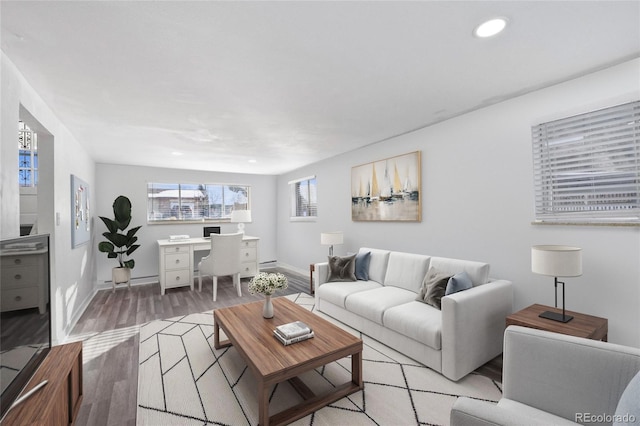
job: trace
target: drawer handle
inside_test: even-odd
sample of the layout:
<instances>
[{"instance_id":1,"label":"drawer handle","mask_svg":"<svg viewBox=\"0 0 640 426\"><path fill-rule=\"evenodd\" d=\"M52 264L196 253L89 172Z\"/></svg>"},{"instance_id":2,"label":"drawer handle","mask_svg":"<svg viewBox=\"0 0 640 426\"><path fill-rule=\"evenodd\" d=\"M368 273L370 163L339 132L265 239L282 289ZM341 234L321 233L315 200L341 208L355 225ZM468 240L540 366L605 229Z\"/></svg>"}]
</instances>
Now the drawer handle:
<instances>
[{"instance_id":1,"label":"drawer handle","mask_svg":"<svg viewBox=\"0 0 640 426\"><path fill-rule=\"evenodd\" d=\"M21 274L16 274L14 277L14 279L19 280L22 278Z\"/></svg>"},{"instance_id":2,"label":"drawer handle","mask_svg":"<svg viewBox=\"0 0 640 426\"><path fill-rule=\"evenodd\" d=\"M175 250L177 252L181 249L178 247L176 247Z\"/></svg>"},{"instance_id":3,"label":"drawer handle","mask_svg":"<svg viewBox=\"0 0 640 426\"><path fill-rule=\"evenodd\" d=\"M245 257L249 257L249 253L245 253Z\"/></svg>"},{"instance_id":4,"label":"drawer handle","mask_svg":"<svg viewBox=\"0 0 640 426\"><path fill-rule=\"evenodd\" d=\"M21 259L17 258L19 259L14 259L14 264L18 265L21 264L22 260L21 262Z\"/></svg>"},{"instance_id":5,"label":"drawer handle","mask_svg":"<svg viewBox=\"0 0 640 426\"><path fill-rule=\"evenodd\" d=\"M179 264L180 262L179 258L178 260L177 258L175 261L176 264Z\"/></svg>"},{"instance_id":6,"label":"drawer handle","mask_svg":"<svg viewBox=\"0 0 640 426\"><path fill-rule=\"evenodd\" d=\"M180 280L180 276L176 276L175 280L178 281Z\"/></svg>"},{"instance_id":7,"label":"drawer handle","mask_svg":"<svg viewBox=\"0 0 640 426\"><path fill-rule=\"evenodd\" d=\"M246 267L245 270L247 273L249 271L249 267Z\"/></svg>"},{"instance_id":8,"label":"drawer handle","mask_svg":"<svg viewBox=\"0 0 640 426\"><path fill-rule=\"evenodd\" d=\"M22 297L21 296L17 296L13 299L18 302L22 300Z\"/></svg>"}]
</instances>

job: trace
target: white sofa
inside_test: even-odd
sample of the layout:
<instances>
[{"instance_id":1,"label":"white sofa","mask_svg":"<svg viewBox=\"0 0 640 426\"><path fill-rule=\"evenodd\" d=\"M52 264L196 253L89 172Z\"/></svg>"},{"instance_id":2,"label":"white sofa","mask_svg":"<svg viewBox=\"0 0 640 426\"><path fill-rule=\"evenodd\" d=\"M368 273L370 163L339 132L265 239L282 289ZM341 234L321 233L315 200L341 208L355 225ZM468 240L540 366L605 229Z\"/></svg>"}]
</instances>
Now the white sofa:
<instances>
[{"instance_id":1,"label":"white sofa","mask_svg":"<svg viewBox=\"0 0 640 426\"><path fill-rule=\"evenodd\" d=\"M344 282L327 282L329 267L328 263L315 264L315 303L318 310L405 354L455 381L460 379L500 354L502 350L506 316L512 312L513 296L511 281L489 279L489 265L485 263L369 248L360 248L359 253L370 252L369 279ZM442 297L440 310L427 304L415 300L430 265L446 273L454 274L466 271L473 284L472 288Z\"/></svg>"},{"instance_id":2,"label":"white sofa","mask_svg":"<svg viewBox=\"0 0 640 426\"><path fill-rule=\"evenodd\" d=\"M457 399L451 412L450 421L453 426L490 425L561 425L590 424L607 425L640 424L640 349L511 325L505 332L503 375L503 397L497 404L464 397Z\"/></svg>"}]
</instances>

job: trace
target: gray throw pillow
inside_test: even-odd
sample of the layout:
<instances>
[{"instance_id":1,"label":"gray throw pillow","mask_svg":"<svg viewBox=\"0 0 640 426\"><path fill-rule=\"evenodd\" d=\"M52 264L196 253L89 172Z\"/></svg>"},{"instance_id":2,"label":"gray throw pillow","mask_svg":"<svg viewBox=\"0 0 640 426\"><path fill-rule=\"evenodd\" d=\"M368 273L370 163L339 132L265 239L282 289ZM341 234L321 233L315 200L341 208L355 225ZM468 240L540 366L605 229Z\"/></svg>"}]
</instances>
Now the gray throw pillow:
<instances>
[{"instance_id":1,"label":"gray throw pillow","mask_svg":"<svg viewBox=\"0 0 640 426\"><path fill-rule=\"evenodd\" d=\"M367 252L365 253L360 253L356 254L355 263L355 275L357 280L365 280L365 281L369 280L369 274L368 274L371 255L371 252Z\"/></svg>"},{"instance_id":2,"label":"gray throw pillow","mask_svg":"<svg viewBox=\"0 0 640 426\"><path fill-rule=\"evenodd\" d=\"M615 412L615 416L613 426L619 426L634 423L640 418L640 404L637 402L640 401L640 373L639 371L629 383L623 393L619 401Z\"/></svg>"},{"instance_id":3,"label":"gray throw pillow","mask_svg":"<svg viewBox=\"0 0 640 426\"><path fill-rule=\"evenodd\" d=\"M450 278L447 284L446 288L445 295L453 294L454 293L472 288L473 286L471 279L467 273L464 270L463 272L456 274Z\"/></svg>"},{"instance_id":4,"label":"gray throw pillow","mask_svg":"<svg viewBox=\"0 0 640 426\"><path fill-rule=\"evenodd\" d=\"M430 305L438 309L441 309L441 299L445 296L445 292L447 284L452 275L438 270L434 267L430 267L423 281L420 292L416 298L416 300Z\"/></svg>"},{"instance_id":5,"label":"gray throw pillow","mask_svg":"<svg viewBox=\"0 0 640 426\"><path fill-rule=\"evenodd\" d=\"M344 257L336 256L329 256L328 259L329 273L327 281L356 281L355 270L355 262L356 254Z\"/></svg>"}]
</instances>

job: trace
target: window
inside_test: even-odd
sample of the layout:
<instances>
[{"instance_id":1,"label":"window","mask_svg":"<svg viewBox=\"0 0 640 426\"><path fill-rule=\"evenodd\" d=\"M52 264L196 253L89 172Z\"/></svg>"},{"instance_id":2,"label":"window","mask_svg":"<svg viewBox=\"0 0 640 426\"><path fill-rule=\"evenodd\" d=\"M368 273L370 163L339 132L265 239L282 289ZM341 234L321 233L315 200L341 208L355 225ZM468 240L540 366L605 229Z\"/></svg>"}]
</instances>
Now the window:
<instances>
[{"instance_id":1,"label":"window","mask_svg":"<svg viewBox=\"0 0 640 426\"><path fill-rule=\"evenodd\" d=\"M538 125L532 128L535 205L535 218L539 222L586 223L619 223L640 224L640 101L636 101Z\"/></svg>"},{"instance_id":2,"label":"window","mask_svg":"<svg viewBox=\"0 0 640 426\"><path fill-rule=\"evenodd\" d=\"M148 197L148 223L157 223L181 221L215 222L228 221L232 210L237 209L245 210L250 209L250 187L245 185L208 184L148 183L147 193Z\"/></svg>"},{"instance_id":3,"label":"window","mask_svg":"<svg viewBox=\"0 0 640 426\"><path fill-rule=\"evenodd\" d=\"M30 129L24 122L20 121L18 130L19 166L19 183L20 187L36 187L38 180L38 165L37 142L37 134Z\"/></svg>"},{"instance_id":4,"label":"window","mask_svg":"<svg viewBox=\"0 0 640 426\"><path fill-rule=\"evenodd\" d=\"M291 211L290 215L292 220L314 220L317 216L317 186L315 176L311 176L289 182L291 194Z\"/></svg>"}]
</instances>

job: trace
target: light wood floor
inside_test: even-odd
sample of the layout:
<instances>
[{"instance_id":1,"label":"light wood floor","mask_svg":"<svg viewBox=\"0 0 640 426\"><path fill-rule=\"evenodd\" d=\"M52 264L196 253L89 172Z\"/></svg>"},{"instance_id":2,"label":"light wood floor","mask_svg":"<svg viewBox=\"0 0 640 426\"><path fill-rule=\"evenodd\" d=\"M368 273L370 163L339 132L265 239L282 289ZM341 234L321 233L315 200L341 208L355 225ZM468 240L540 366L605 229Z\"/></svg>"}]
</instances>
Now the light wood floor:
<instances>
[{"instance_id":1,"label":"light wood floor","mask_svg":"<svg viewBox=\"0 0 640 426\"><path fill-rule=\"evenodd\" d=\"M138 340L137 326L158 319L164 319L262 299L259 295L250 295L247 290L248 279L242 279L242 297L238 297L229 279L219 278L217 302L212 302L212 286L210 278L205 278L202 292L197 291L197 282L194 291L187 287L167 290L165 295L161 297L159 284L135 286L129 290L123 287L113 293L109 290L98 292L72 331L69 341L83 340L83 377L84 395L77 421L78 426L123 425L136 425L138 361ZM309 293L309 277L283 269L273 268L270 272L281 272L288 276L289 288L276 294L283 295L301 292ZM477 371L498 381L501 377L501 356Z\"/></svg>"}]
</instances>

